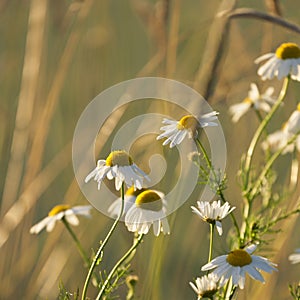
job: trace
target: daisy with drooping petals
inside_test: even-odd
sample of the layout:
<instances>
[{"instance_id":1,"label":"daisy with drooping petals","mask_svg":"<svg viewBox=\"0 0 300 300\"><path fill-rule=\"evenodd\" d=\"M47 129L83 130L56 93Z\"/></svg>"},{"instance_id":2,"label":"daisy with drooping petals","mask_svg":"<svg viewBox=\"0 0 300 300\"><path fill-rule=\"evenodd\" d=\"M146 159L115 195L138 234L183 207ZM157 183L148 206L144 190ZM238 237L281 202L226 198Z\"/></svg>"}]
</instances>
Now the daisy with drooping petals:
<instances>
[{"instance_id":1,"label":"daisy with drooping petals","mask_svg":"<svg viewBox=\"0 0 300 300\"><path fill-rule=\"evenodd\" d=\"M258 69L258 74L263 79L261 80L272 79L276 76L279 80L290 75L293 80L300 81L300 49L298 45L294 43L283 43L276 49L275 53L268 53L256 59L254 63L259 63L266 60L268 61Z\"/></svg>"},{"instance_id":2,"label":"daisy with drooping petals","mask_svg":"<svg viewBox=\"0 0 300 300\"><path fill-rule=\"evenodd\" d=\"M56 222L63 219L67 221L70 224L76 226L79 224L79 219L78 221L77 215L81 215L86 217L90 217L90 211L93 207L89 205L85 206L78 206L72 207L68 205L56 205L48 214L48 216L33 226L31 227L30 232L32 234L37 234L43 229L46 227L46 232L51 232L55 226Z\"/></svg>"},{"instance_id":3,"label":"daisy with drooping petals","mask_svg":"<svg viewBox=\"0 0 300 300\"><path fill-rule=\"evenodd\" d=\"M274 91L274 87L270 87L262 94L261 95L256 84L252 83L251 83L250 87L251 87L250 91L248 93L248 97L244 99L242 103L235 104L230 107L229 112L232 116L232 122L236 122L252 107L257 111L261 110L265 112L269 112L271 108L271 105L275 103L275 99L271 98Z\"/></svg>"},{"instance_id":4,"label":"daisy with drooping petals","mask_svg":"<svg viewBox=\"0 0 300 300\"><path fill-rule=\"evenodd\" d=\"M297 253L294 253L290 255L289 255L288 259L290 260L292 264L296 264L300 262L300 247L298 250L297 248L295 252Z\"/></svg>"},{"instance_id":5,"label":"daisy with drooping petals","mask_svg":"<svg viewBox=\"0 0 300 300\"><path fill-rule=\"evenodd\" d=\"M147 234L152 224L153 226L154 235L157 236L162 232L165 234L169 234L170 230L166 215L165 203L164 194L160 192L152 190L146 190L139 194L136 198L134 205L132 205L125 216L125 224L128 230L132 232L136 232L139 234Z\"/></svg>"},{"instance_id":6,"label":"daisy with drooping petals","mask_svg":"<svg viewBox=\"0 0 300 300\"><path fill-rule=\"evenodd\" d=\"M168 138L163 142L163 146L164 145L170 144L170 149L182 142L187 135L190 138L195 138L198 134L198 129L203 128L209 126L217 126L218 124L214 122L217 118L218 112L214 111L203 115L198 119L191 115L187 115L183 117L178 121L168 119L164 118L162 123L167 125L160 128L164 132L157 137L157 141L164 138Z\"/></svg>"},{"instance_id":7,"label":"daisy with drooping petals","mask_svg":"<svg viewBox=\"0 0 300 300\"><path fill-rule=\"evenodd\" d=\"M203 271L213 270L213 273L219 278L221 283L224 284L229 280L232 279L233 285L238 286L242 289L244 288L245 280L245 276L247 272L250 277L256 280L260 281L264 283L264 279L258 270L261 270L270 273L273 271L277 271L276 265L265 258L260 256L252 255L256 248L256 245L251 245L244 249L237 249L230 252L229 254L220 256L217 257L207 264L200 269Z\"/></svg>"},{"instance_id":8,"label":"daisy with drooping petals","mask_svg":"<svg viewBox=\"0 0 300 300\"><path fill-rule=\"evenodd\" d=\"M143 188L139 190L134 190L133 186L126 191L126 192L124 196L124 204L123 215L127 215L126 214L132 205L134 205L136 198L139 194L146 190L146 189ZM114 201L110 206L108 209L108 213L113 217L117 217L120 213L122 204L122 198L120 197Z\"/></svg>"},{"instance_id":9,"label":"daisy with drooping petals","mask_svg":"<svg viewBox=\"0 0 300 300\"><path fill-rule=\"evenodd\" d=\"M86 184L90 179L94 178L94 180L98 182L98 189L100 189L101 184L102 180L106 177L110 180L115 178L115 189L119 191L124 181L128 189L132 186L136 189L141 189L143 184L143 178L145 178L149 181L150 180L146 174L135 164L130 156L124 151L118 150L110 153L106 160L98 160L96 168L85 178Z\"/></svg>"},{"instance_id":10,"label":"daisy with drooping petals","mask_svg":"<svg viewBox=\"0 0 300 300\"><path fill-rule=\"evenodd\" d=\"M300 104L298 104L297 109L291 115L287 122L283 126L281 130L276 131L268 136L266 140L262 143L262 147L264 150L269 149L274 152L277 151L285 146L287 147L282 151L282 154L287 154L285 153L293 152L296 144L297 151L300 151L300 135L296 138L295 142L287 146L288 141L296 134L299 134L300 130Z\"/></svg>"},{"instance_id":11,"label":"daisy with drooping petals","mask_svg":"<svg viewBox=\"0 0 300 300\"><path fill-rule=\"evenodd\" d=\"M235 208L235 207L230 208L229 202L225 202L222 206L220 200L218 201L213 201L212 203L204 201L199 201L197 202L198 208L192 206L192 211L198 215L204 221L211 224L215 224L219 235L222 235L223 230L222 229L222 225L221 220L223 219L232 212Z\"/></svg>"},{"instance_id":12,"label":"daisy with drooping petals","mask_svg":"<svg viewBox=\"0 0 300 300\"><path fill-rule=\"evenodd\" d=\"M201 278L198 277L195 281L195 283L191 282L189 282L190 285L195 292L198 296L198 300L201 299L206 298L213 299L213 295L218 291L218 280L217 276L212 273L210 273L210 274L202 276Z\"/></svg>"}]
</instances>

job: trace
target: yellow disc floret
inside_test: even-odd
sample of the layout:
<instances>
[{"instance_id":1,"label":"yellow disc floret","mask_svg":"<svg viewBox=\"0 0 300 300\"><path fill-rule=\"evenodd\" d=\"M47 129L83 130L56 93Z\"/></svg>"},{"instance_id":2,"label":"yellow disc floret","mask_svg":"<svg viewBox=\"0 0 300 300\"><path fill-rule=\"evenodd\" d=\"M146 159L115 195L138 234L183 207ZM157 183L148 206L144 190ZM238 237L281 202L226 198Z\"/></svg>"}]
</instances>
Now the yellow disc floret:
<instances>
[{"instance_id":1,"label":"yellow disc floret","mask_svg":"<svg viewBox=\"0 0 300 300\"><path fill-rule=\"evenodd\" d=\"M126 191L125 195L128 196L134 196L136 197L141 193L147 190L144 188L143 188L139 190L138 189L136 190L135 191L133 186L131 187Z\"/></svg>"},{"instance_id":2,"label":"yellow disc floret","mask_svg":"<svg viewBox=\"0 0 300 300\"><path fill-rule=\"evenodd\" d=\"M183 117L182 117L178 123L177 128L180 130L189 129L193 131L195 131L199 125L199 123L197 119L193 116L192 115L188 115Z\"/></svg>"},{"instance_id":3,"label":"yellow disc floret","mask_svg":"<svg viewBox=\"0 0 300 300\"><path fill-rule=\"evenodd\" d=\"M138 195L135 201L136 206L155 211L158 211L162 209L162 201L160 196L155 192L151 190L146 190Z\"/></svg>"},{"instance_id":4,"label":"yellow disc floret","mask_svg":"<svg viewBox=\"0 0 300 300\"><path fill-rule=\"evenodd\" d=\"M54 216L61 212L65 211L71 208L71 206L69 205L56 205L58 206L53 207L49 213L48 212L48 216Z\"/></svg>"},{"instance_id":5,"label":"yellow disc floret","mask_svg":"<svg viewBox=\"0 0 300 300\"><path fill-rule=\"evenodd\" d=\"M111 167L114 166L129 166L133 164L133 160L132 159L126 152L122 150L117 150L119 151L114 151L110 153L106 160L106 165Z\"/></svg>"},{"instance_id":6,"label":"yellow disc floret","mask_svg":"<svg viewBox=\"0 0 300 300\"><path fill-rule=\"evenodd\" d=\"M239 249L232 251L228 254L227 259L226 259L229 264L235 267L242 267L246 265L249 265L252 261L252 259L249 253L242 249Z\"/></svg>"},{"instance_id":7,"label":"yellow disc floret","mask_svg":"<svg viewBox=\"0 0 300 300\"><path fill-rule=\"evenodd\" d=\"M253 101L248 97L246 97L243 101L243 103L252 104L253 104Z\"/></svg>"},{"instance_id":8,"label":"yellow disc floret","mask_svg":"<svg viewBox=\"0 0 300 300\"><path fill-rule=\"evenodd\" d=\"M300 111L300 103L298 103L297 107L297 111Z\"/></svg>"},{"instance_id":9,"label":"yellow disc floret","mask_svg":"<svg viewBox=\"0 0 300 300\"><path fill-rule=\"evenodd\" d=\"M300 49L297 44L293 43L283 43L277 48L276 53L275 52L277 58L282 59L295 59L300 58Z\"/></svg>"}]
</instances>

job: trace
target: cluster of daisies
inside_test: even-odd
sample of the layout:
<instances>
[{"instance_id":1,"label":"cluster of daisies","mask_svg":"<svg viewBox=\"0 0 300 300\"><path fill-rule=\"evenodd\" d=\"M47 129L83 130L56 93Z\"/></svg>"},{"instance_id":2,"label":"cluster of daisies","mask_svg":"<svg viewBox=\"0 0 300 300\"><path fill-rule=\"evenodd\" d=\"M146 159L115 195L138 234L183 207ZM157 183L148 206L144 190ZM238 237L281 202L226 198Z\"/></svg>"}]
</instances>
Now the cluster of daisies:
<instances>
[{"instance_id":1,"label":"cluster of daisies","mask_svg":"<svg viewBox=\"0 0 300 300\"><path fill-rule=\"evenodd\" d=\"M86 183L93 179L97 184L99 190L104 179L115 180L115 190L123 190L123 195L111 204L107 212L113 217L123 216L128 230L140 234L147 234L152 226L155 237L161 233L170 234L170 228L167 219L167 202L163 192L151 189L145 188L144 180L149 181L148 175L138 167L130 155L121 149L110 153L106 159L98 160L96 167L85 178ZM235 249L227 254L215 257L200 269L208 273L189 283L199 298L208 298L212 299L214 294L229 281L240 288L244 288L246 272L253 279L264 282L260 270L270 273L277 270L276 265L264 257L253 255L257 245L251 245L243 249ZM255 62L259 63L267 59L267 62L259 68L258 73L263 80L268 79L289 77L294 80L300 81L300 48L294 43L284 43L273 53L269 53L258 58ZM156 140L165 139L162 145L168 145L172 148L181 143L185 138L196 139L199 129L209 126L217 126L218 113L213 111L196 118L192 115L186 115L178 121L167 119L163 119L162 133L158 136ZM296 138L291 144L290 139L300 132L300 104L292 114L281 130L269 135L263 144L264 149L269 148L273 150L284 148L283 153L294 150L295 145L300 150L300 138ZM75 226L79 224L77 215L90 217L91 206L79 206L71 207L67 205L57 205L49 212L48 216L31 228L29 232L37 234L45 227L48 232L54 228L56 221L61 220ZM251 83L250 90L246 99L241 103L233 105L229 110L235 123L252 107L257 111L270 112L275 102L273 97L274 89L269 87L262 95L256 84ZM219 200L211 202L197 202L197 207L192 206L192 210L204 221L215 226L219 235L223 234L222 220L236 208L230 206L228 202L223 203ZM294 263L300 262L300 250L288 257Z\"/></svg>"}]
</instances>

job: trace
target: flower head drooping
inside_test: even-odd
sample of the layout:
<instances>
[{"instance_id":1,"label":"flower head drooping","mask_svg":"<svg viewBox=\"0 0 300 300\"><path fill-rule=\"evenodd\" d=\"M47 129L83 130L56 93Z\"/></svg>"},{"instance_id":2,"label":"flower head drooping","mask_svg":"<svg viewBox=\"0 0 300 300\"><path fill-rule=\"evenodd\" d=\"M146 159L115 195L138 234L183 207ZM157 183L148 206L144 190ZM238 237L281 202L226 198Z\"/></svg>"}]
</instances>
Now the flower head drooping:
<instances>
[{"instance_id":1,"label":"flower head drooping","mask_svg":"<svg viewBox=\"0 0 300 300\"><path fill-rule=\"evenodd\" d=\"M229 112L232 116L232 122L236 122L252 107L257 111L261 110L265 112L269 112L271 108L271 105L275 103L275 99L271 98L274 91L274 87L270 87L262 94L261 95L256 84L252 83L251 83L250 87L251 87L250 91L248 93L248 97L244 99L242 103L235 104L230 107Z\"/></svg>"},{"instance_id":2,"label":"flower head drooping","mask_svg":"<svg viewBox=\"0 0 300 300\"><path fill-rule=\"evenodd\" d=\"M262 276L259 271L260 270L270 273L273 271L277 271L276 265L265 258L260 256L252 255L256 248L255 244L243 249L237 249L230 252L229 254L220 256L217 257L207 264L201 268L202 271L206 271L214 269L213 272L220 280L221 284L225 284L231 277L233 285L238 286L242 289L244 288L245 280L245 274L248 273L250 277L256 280L260 281L264 283L264 280Z\"/></svg>"},{"instance_id":3,"label":"flower head drooping","mask_svg":"<svg viewBox=\"0 0 300 300\"><path fill-rule=\"evenodd\" d=\"M86 217L90 217L90 211L93 207L89 205L85 206L76 206L72 207L68 205L56 205L48 214L48 216L33 226L31 227L30 232L32 234L37 234L43 229L46 227L47 232L51 232L55 226L56 222L60 220L64 219L70 224L76 226L80 223L76 215L81 215Z\"/></svg>"},{"instance_id":4,"label":"flower head drooping","mask_svg":"<svg viewBox=\"0 0 300 300\"><path fill-rule=\"evenodd\" d=\"M290 260L292 264L296 264L300 262L300 248L298 249L296 249L295 253L294 253L290 255L289 255L288 259Z\"/></svg>"},{"instance_id":5,"label":"flower head drooping","mask_svg":"<svg viewBox=\"0 0 300 300\"><path fill-rule=\"evenodd\" d=\"M268 53L256 59L254 63L259 63L266 60L268 61L258 69L258 75L262 77L263 80L270 79L277 77L279 80L290 75L293 80L300 81L300 49L298 45L294 43L283 43L276 49L275 53Z\"/></svg>"},{"instance_id":6,"label":"flower head drooping","mask_svg":"<svg viewBox=\"0 0 300 300\"><path fill-rule=\"evenodd\" d=\"M218 112L214 111L203 115L198 119L191 115L187 115L183 117L178 121L168 119L164 118L162 123L167 125L160 128L164 132L157 137L157 141L164 138L168 138L163 142L163 146L164 145L170 144L170 149L182 142L187 135L190 138L195 138L198 134L198 129L203 128L209 126L217 126L218 124L212 121L218 120L217 119Z\"/></svg>"},{"instance_id":7,"label":"flower head drooping","mask_svg":"<svg viewBox=\"0 0 300 300\"><path fill-rule=\"evenodd\" d=\"M126 192L124 196L124 204L123 215L126 215L128 211L135 202L136 199L138 195L146 190L147 189L143 188L139 190L134 190L134 187L130 187ZM108 209L108 213L113 217L117 217L121 211L122 199L120 196L119 198L114 201L110 206Z\"/></svg>"},{"instance_id":8,"label":"flower head drooping","mask_svg":"<svg viewBox=\"0 0 300 300\"><path fill-rule=\"evenodd\" d=\"M213 201L212 203L204 201L199 201L197 202L198 208L197 208L193 206L191 207L193 212L197 214L202 220L208 223L216 224L217 231L221 236L223 231L222 228L221 220L223 219L235 209L235 207L230 208L229 202L225 202L222 206L220 200L218 201Z\"/></svg>"},{"instance_id":9,"label":"flower head drooping","mask_svg":"<svg viewBox=\"0 0 300 300\"><path fill-rule=\"evenodd\" d=\"M158 236L162 232L165 234L169 234L170 230L166 215L165 203L164 194L160 192L152 190L145 190L137 196L134 205L132 205L125 216L125 224L130 232L136 232L142 234L147 234L151 226L153 225L154 236Z\"/></svg>"},{"instance_id":10,"label":"flower head drooping","mask_svg":"<svg viewBox=\"0 0 300 300\"><path fill-rule=\"evenodd\" d=\"M130 156L124 151L118 150L110 153L106 160L98 160L96 168L85 178L85 182L87 182L94 177L94 180L98 182L98 189L100 189L101 184L102 180L106 177L110 180L115 178L115 189L119 191L124 181L126 185L129 189L132 185L134 189L141 189L143 184L143 178L145 178L149 181L148 176L135 164Z\"/></svg>"},{"instance_id":11,"label":"flower head drooping","mask_svg":"<svg viewBox=\"0 0 300 300\"><path fill-rule=\"evenodd\" d=\"M195 283L191 282L189 282L190 285L195 292L198 296L198 299L208 298L212 299L213 295L218 291L218 279L216 275L212 273L209 274L199 278L199 276L195 281Z\"/></svg>"},{"instance_id":12,"label":"flower head drooping","mask_svg":"<svg viewBox=\"0 0 300 300\"><path fill-rule=\"evenodd\" d=\"M287 122L283 125L282 129L276 131L268 136L266 140L262 143L262 147L264 150L269 149L274 152L286 146L284 150L283 149L282 154L287 154L285 153L293 152L296 144L297 151L300 151L300 135L296 138L295 142L287 146L288 141L296 134L299 134L300 130L300 104L298 104L297 108L291 115Z\"/></svg>"}]
</instances>

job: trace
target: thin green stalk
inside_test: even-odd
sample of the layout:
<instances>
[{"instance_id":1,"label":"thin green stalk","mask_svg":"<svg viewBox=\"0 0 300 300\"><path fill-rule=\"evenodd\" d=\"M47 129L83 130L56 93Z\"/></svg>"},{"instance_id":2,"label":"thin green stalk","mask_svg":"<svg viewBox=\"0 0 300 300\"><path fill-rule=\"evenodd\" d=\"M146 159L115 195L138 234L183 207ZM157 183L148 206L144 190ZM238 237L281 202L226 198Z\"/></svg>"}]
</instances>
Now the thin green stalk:
<instances>
[{"instance_id":1,"label":"thin green stalk","mask_svg":"<svg viewBox=\"0 0 300 300\"><path fill-rule=\"evenodd\" d=\"M251 165L253 154L259 139L265 128L283 101L286 95L287 90L289 81L289 77L285 77L282 88L278 98L274 105L272 107L270 111L263 120L260 124L255 133L252 139L249 147L247 152L244 167L245 178L244 185L244 191L248 191L248 186L250 173Z\"/></svg>"},{"instance_id":2,"label":"thin green stalk","mask_svg":"<svg viewBox=\"0 0 300 300\"><path fill-rule=\"evenodd\" d=\"M244 242L248 228L248 219L251 212L252 205L252 201L249 193L251 192L249 186L249 180L252 160L254 151L257 145L259 139L268 124L275 113L282 103L286 95L287 90L289 82L289 76L284 79L283 85L277 100L269 112L262 121L254 134L247 152L245 162L243 169L244 176L244 187L243 187L245 203L243 215L244 220L241 228L240 241Z\"/></svg>"},{"instance_id":3,"label":"thin green stalk","mask_svg":"<svg viewBox=\"0 0 300 300\"><path fill-rule=\"evenodd\" d=\"M64 217L63 219L62 217L62 221L65 226L67 230L70 234L75 243L78 250L84 262L87 267L91 264L90 263L89 259L82 246L80 242L69 224Z\"/></svg>"},{"instance_id":4,"label":"thin green stalk","mask_svg":"<svg viewBox=\"0 0 300 300\"><path fill-rule=\"evenodd\" d=\"M260 175L254 184L250 194L249 197L249 201L252 201L255 196L257 193L262 181L267 173L270 169L275 161L290 144L294 142L298 135L299 134L296 134L288 141L286 145L273 154L268 161L260 174Z\"/></svg>"},{"instance_id":5,"label":"thin green stalk","mask_svg":"<svg viewBox=\"0 0 300 300\"><path fill-rule=\"evenodd\" d=\"M103 295L107 286L115 273L118 269L126 260L137 247L140 243L141 242L144 235L145 234L140 234L138 238L134 244L131 247L124 255L115 265L107 277L101 288L101 289L97 296L96 300L100 300Z\"/></svg>"},{"instance_id":6,"label":"thin green stalk","mask_svg":"<svg viewBox=\"0 0 300 300\"><path fill-rule=\"evenodd\" d=\"M100 257L101 257L103 250L105 246L109 240L118 223L122 216L124 208L124 184L123 182L121 189L121 197L122 201L120 213L118 217L114 222L111 228L105 238L103 242L101 242L101 244L93 260L87 275L84 285L83 289L82 298L80 299L84 300L86 299L86 295L88 286L94 270Z\"/></svg>"},{"instance_id":7,"label":"thin green stalk","mask_svg":"<svg viewBox=\"0 0 300 300\"><path fill-rule=\"evenodd\" d=\"M205 160L214 177L214 179L217 183L218 181L217 175L216 175L210 159L204 147L199 139L197 137L196 142L198 147L198 151L203 153ZM237 233L237 236L240 236L240 232L239 227L235 218L234 214L231 211L230 216L231 218ZM222 189L218 188L220 187L218 186L217 194L219 195L223 203L227 202L223 193Z\"/></svg>"},{"instance_id":8,"label":"thin green stalk","mask_svg":"<svg viewBox=\"0 0 300 300\"><path fill-rule=\"evenodd\" d=\"M215 225L214 223L210 223L210 240L209 249L208 264L212 259L213 246L214 230Z\"/></svg>"}]
</instances>

